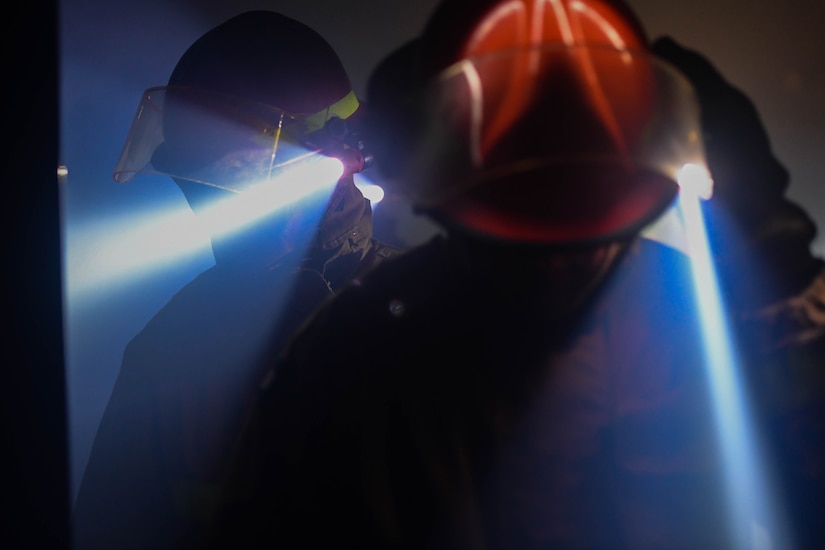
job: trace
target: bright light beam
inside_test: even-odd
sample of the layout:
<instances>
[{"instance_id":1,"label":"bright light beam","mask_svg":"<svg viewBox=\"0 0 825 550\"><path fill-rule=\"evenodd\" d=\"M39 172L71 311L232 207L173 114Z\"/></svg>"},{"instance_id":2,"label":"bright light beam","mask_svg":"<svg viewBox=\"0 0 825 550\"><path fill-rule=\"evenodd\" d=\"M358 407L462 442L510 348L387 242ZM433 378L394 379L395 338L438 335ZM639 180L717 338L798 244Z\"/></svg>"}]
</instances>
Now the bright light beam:
<instances>
[{"instance_id":1,"label":"bright light beam","mask_svg":"<svg viewBox=\"0 0 825 550\"><path fill-rule=\"evenodd\" d=\"M225 235L243 229L276 211L294 205L303 199L325 190L331 190L343 173L343 166L340 160L320 155L297 166L288 168L274 178L253 185L244 191L214 204L199 215L206 229L213 235Z\"/></svg>"},{"instance_id":2,"label":"bright light beam","mask_svg":"<svg viewBox=\"0 0 825 550\"><path fill-rule=\"evenodd\" d=\"M343 166L339 160L320 156L258 186L215 203L200 216L196 216L189 210L154 211L147 214L117 219L105 219L69 232L67 262L67 292L71 300L84 300L134 284L151 275L165 270L176 264L191 260L209 246L210 235L226 234L243 229L280 209L288 207L305 198L325 190L331 191L342 174Z\"/></svg>"},{"instance_id":3,"label":"bright light beam","mask_svg":"<svg viewBox=\"0 0 825 550\"><path fill-rule=\"evenodd\" d=\"M680 182L679 209L684 222L691 265L695 294L699 309L711 390L714 402L718 436L727 486L726 490L732 523L731 530L735 548L746 550L767 550L777 548L789 548L783 543L778 546L777 541L785 538L780 531L783 527L777 512L761 460L760 450L755 442L747 410L747 404L739 374L739 366L729 331L712 259L700 203L700 199L710 188ZM685 178L696 177L696 172L689 169L682 174Z\"/></svg>"},{"instance_id":4,"label":"bright light beam","mask_svg":"<svg viewBox=\"0 0 825 550\"><path fill-rule=\"evenodd\" d=\"M106 293L115 291L140 281L154 272L161 271L175 261L181 262L185 259L192 259L200 253L205 253L209 246L209 237L199 226L192 212L186 208L145 214L98 219L79 228L70 228L67 233L66 276L66 293L71 303L82 303Z\"/></svg>"}]
</instances>

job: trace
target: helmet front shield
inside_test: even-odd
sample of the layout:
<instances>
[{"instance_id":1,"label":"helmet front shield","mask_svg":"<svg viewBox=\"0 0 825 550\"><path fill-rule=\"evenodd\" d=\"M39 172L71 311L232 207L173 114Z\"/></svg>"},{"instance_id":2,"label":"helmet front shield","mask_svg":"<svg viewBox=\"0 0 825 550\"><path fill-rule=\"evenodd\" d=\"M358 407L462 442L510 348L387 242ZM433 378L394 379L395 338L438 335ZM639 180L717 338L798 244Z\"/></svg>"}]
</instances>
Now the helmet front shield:
<instances>
[{"instance_id":1,"label":"helmet front shield","mask_svg":"<svg viewBox=\"0 0 825 550\"><path fill-rule=\"evenodd\" d=\"M320 134L329 118L347 117L359 107L353 93L321 112L308 114L291 113L275 107L233 96L174 86L149 88L144 93L113 175L116 182L127 183L138 173L156 173L239 192L258 182L268 180L290 165L315 156L321 152L322 146L312 143L312 136Z\"/></svg>"}]
</instances>

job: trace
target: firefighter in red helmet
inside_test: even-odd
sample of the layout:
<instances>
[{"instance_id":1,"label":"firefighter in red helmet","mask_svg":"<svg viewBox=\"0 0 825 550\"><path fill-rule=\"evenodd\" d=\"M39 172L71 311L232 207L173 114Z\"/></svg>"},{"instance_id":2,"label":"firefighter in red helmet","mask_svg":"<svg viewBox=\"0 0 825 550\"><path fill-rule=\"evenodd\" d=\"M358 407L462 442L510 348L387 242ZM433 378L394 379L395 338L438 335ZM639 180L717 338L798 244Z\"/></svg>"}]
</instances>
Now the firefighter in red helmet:
<instances>
[{"instance_id":1,"label":"firefighter in red helmet","mask_svg":"<svg viewBox=\"0 0 825 550\"><path fill-rule=\"evenodd\" d=\"M371 76L369 134L376 138L375 162L389 184L445 229L444 234L376 268L356 286L328 301L276 362L241 441L214 527L216 548L247 541L300 540L303 546L448 548L737 548L742 525L730 526L696 302L690 292L690 262L680 250L651 239L680 192L678 173L687 165L706 176L699 194L712 198L699 103L691 81L663 56L656 55L635 16L621 0L443 0L418 38L390 54ZM373 335L371 346L351 346L356 331Z\"/></svg>"},{"instance_id":2,"label":"firefighter in red helmet","mask_svg":"<svg viewBox=\"0 0 825 550\"><path fill-rule=\"evenodd\" d=\"M76 548L200 548L201 528L210 515L226 463L250 401L265 371L259 358L276 353L298 325L324 300L397 251L372 237L371 205L356 186L352 175L368 166L369 155L358 127L364 112L339 58L324 38L303 23L275 12L251 11L233 17L202 35L181 56L166 85L145 92L113 177L122 184L142 173L166 174L179 186L191 208L211 232L215 265L181 288L127 345L117 378L96 435L73 515Z\"/></svg>"}]
</instances>

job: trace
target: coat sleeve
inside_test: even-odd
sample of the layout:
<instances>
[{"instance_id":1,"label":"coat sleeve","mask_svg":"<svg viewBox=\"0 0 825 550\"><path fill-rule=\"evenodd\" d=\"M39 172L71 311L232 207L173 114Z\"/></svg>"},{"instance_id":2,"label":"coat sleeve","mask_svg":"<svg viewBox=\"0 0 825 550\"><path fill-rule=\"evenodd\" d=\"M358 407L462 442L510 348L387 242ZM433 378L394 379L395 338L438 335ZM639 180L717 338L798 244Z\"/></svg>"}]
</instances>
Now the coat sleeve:
<instances>
[{"instance_id":1,"label":"coat sleeve","mask_svg":"<svg viewBox=\"0 0 825 550\"><path fill-rule=\"evenodd\" d=\"M294 541L302 541L301 547L322 547L346 539L347 530L363 512L362 504L348 496L359 494L363 413L368 408L360 398L359 354L367 353L361 327L337 317L340 307L322 307L309 323L302 328L288 347L272 361L270 374L264 378L257 399L236 447L211 530L211 548L251 547L289 545Z\"/></svg>"}]
</instances>

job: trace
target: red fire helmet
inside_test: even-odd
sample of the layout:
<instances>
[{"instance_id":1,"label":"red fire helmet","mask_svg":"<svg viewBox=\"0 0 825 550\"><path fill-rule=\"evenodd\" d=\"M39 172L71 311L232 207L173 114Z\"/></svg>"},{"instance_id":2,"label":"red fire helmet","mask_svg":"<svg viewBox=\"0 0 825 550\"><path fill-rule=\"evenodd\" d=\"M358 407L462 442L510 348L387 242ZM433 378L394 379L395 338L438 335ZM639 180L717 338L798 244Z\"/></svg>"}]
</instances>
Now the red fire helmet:
<instances>
[{"instance_id":1,"label":"red fire helmet","mask_svg":"<svg viewBox=\"0 0 825 550\"><path fill-rule=\"evenodd\" d=\"M643 28L627 5L617 0L501 0L472 3L444 0L415 42L406 77L419 88L411 92L416 128L408 132L405 168L399 186L419 209L446 223L493 238L539 244L568 244L610 240L633 234L660 215L677 195L676 173L686 162L704 163L698 107L691 85L678 71L651 54Z\"/></svg>"}]
</instances>

